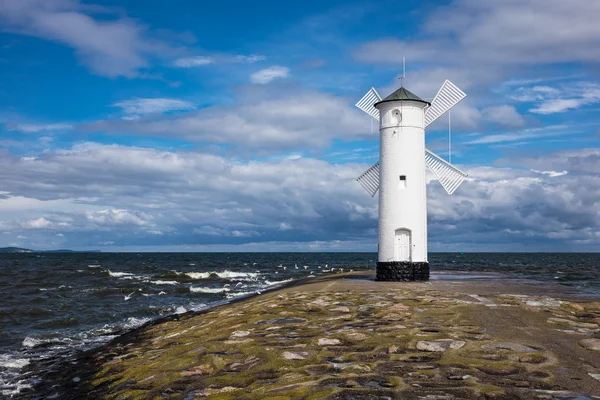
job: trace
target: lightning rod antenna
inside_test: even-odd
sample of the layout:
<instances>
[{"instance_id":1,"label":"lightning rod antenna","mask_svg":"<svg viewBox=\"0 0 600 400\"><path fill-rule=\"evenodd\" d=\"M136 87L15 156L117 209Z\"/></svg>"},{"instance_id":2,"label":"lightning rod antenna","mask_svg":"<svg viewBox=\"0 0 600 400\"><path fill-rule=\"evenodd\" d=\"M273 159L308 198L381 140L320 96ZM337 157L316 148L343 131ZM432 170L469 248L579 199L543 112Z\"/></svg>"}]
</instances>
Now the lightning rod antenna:
<instances>
[{"instance_id":1,"label":"lightning rod antenna","mask_svg":"<svg viewBox=\"0 0 600 400\"><path fill-rule=\"evenodd\" d=\"M401 78L401 87L403 87L403 81L406 77L406 70L405 61L405 57L403 57L403 74Z\"/></svg>"},{"instance_id":2,"label":"lightning rod antenna","mask_svg":"<svg viewBox=\"0 0 600 400\"><path fill-rule=\"evenodd\" d=\"M449 153L449 162L450 164L452 160L451 157L451 112L449 109L448 114L448 131L449 139L448 137Z\"/></svg>"}]
</instances>

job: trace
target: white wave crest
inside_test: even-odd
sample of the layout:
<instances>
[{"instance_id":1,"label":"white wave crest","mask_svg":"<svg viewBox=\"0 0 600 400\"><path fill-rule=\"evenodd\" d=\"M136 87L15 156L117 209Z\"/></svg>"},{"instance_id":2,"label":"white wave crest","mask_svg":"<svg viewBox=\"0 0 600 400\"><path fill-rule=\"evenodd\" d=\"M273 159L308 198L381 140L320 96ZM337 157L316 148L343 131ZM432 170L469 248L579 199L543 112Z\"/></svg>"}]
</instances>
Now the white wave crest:
<instances>
[{"instance_id":1,"label":"white wave crest","mask_svg":"<svg viewBox=\"0 0 600 400\"><path fill-rule=\"evenodd\" d=\"M205 309L209 306L207 304L203 303L190 303L189 306L191 311L200 311Z\"/></svg>"},{"instance_id":2,"label":"white wave crest","mask_svg":"<svg viewBox=\"0 0 600 400\"><path fill-rule=\"evenodd\" d=\"M19 394L24 389L29 389L33 386L25 380L20 380L13 384L7 383L0 381L0 389L2 389L0 392L3 396L13 396Z\"/></svg>"},{"instance_id":3,"label":"white wave crest","mask_svg":"<svg viewBox=\"0 0 600 400\"><path fill-rule=\"evenodd\" d=\"M190 287L190 292L195 293L217 294L229 292L232 289L226 288L212 288L194 287Z\"/></svg>"},{"instance_id":4,"label":"white wave crest","mask_svg":"<svg viewBox=\"0 0 600 400\"><path fill-rule=\"evenodd\" d=\"M87 266L90 268L99 268L102 266L99 264L92 264Z\"/></svg>"},{"instance_id":5,"label":"white wave crest","mask_svg":"<svg viewBox=\"0 0 600 400\"><path fill-rule=\"evenodd\" d=\"M217 277L221 279L225 279L232 280L232 279L239 280L255 280L259 277L260 273L240 272L233 271L227 270L222 271L200 272L188 272L184 274L193 279L208 279L212 277Z\"/></svg>"},{"instance_id":6,"label":"white wave crest","mask_svg":"<svg viewBox=\"0 0 600 400\"><path fill-rule=\"evenodd\" d=\"M206 279L210 277L211 273L209 272L189 272L184 274L192 279Z\"/></svg>"},{"instance_id":7,"label":"white wave crest","mask_svg":"<svg viewBox=\"0 0 600 400\"><path fill-rule=\"evenodd\" d=\"M143 282L147 282L158 285L176 285L180 283L177 281L173 281L161 280L149 281L147 280Z\"/></svg>"},{"instance_id":8,"label":"white wave crest","mask_svg":"<svg viewBox=\"0 0 600 400\"><path fill-rule=\"evenodd\" d=\"M60 338L41 339L27 336L22 342L22 346L26 347L31 348L44 344L53 343L57 343L72 342L72 339L68 338L58 339Z\"/></svg>"},{"instance_id":9,"label":"white wave crest","mask_svg":"<svg viewBox=\"0 0 600 400\"><path fill-rule=\"evenodd\" d=\"M8 354L0 354L0 367L7 368L20 369L26 366L30 363L30 360L25 358L18 358L12 355Z\"/></svg>"},{"instance_id":10,"label":"white wave crest","mask_svg":"<svg viewBox=\"0 0 600 400\"><path fill-rule=\"evenodd\" d=\"M233 293L227 293L226 296L227 299L236 298L236 297L245 296L250 294L253 292L235 292Z\"/></svg>"},{"instance_id":11,"label":"white wave crest","mask_svg":"<svg viewBox=\"0 0 600 400\"><path fill-rule=\"evenodd\" d=\"M125 272L113 272L109 270L107 270L109 276L114 277L119 277L134 276L134 274Z\"/></svg>"},{"instance_id":12,"label":"white wave crest","mask_svg":"<svg viewBox=\"0 0 600 400\"><path fill-rule=\"evenodd\" d=\"M259 275L259 273L239 272L237 272L227 270L220 272L216 272L216 275L223 279L233 279L231 278L240 279L256 279Z\"/></svg>"},{"instance_id":13,"label":"white wave crest","mask_svg":"<svg viewBox=\"0 0 600 400\"><path fill-rule=\"evenodd\" d=\"M123 326L123 328L127 329L131 329L136 328L142 325L151 320L150 318L143 318L129 317L126 321Z\"/></svg>"},{"instance_id":14,"label":"white wave crest","mask_svg":"<svg viewBox=\"0 0 600 400\"><path fill-rule=\"evenodd\" d=\"M187 312L186 308L182 306L178 306L174 312L176 314L182 314Z\"/></svg>"}]
</instances>

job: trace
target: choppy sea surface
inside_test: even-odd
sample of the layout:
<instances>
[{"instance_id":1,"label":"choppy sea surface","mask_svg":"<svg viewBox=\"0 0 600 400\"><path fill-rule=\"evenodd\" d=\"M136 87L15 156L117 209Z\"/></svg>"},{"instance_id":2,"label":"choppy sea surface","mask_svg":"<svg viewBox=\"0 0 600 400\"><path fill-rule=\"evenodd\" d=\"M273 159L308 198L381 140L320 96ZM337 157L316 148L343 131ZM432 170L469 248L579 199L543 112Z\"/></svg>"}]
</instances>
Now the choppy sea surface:
<instances>
[{"instance_id":1,"label":"choppy sea surface","mask_svg":"<svg viewBox=\"0 0 600 400\"><path fill-rule=\"evenodd\" d=\"M0 396L11 397L30 387L35 375L23 375L23 369L33 361L48 357L70 357L77 351L105 343L125 330L134 328L161 316L205 309L241 296L253 294L294 280L376 267L376 253L60 253L29 253L25 254L0 254ZM497 272L575 287L600 294L600 254L560 253L430 253L429 258L432 271Z\"/></svg>"}]
</instances>

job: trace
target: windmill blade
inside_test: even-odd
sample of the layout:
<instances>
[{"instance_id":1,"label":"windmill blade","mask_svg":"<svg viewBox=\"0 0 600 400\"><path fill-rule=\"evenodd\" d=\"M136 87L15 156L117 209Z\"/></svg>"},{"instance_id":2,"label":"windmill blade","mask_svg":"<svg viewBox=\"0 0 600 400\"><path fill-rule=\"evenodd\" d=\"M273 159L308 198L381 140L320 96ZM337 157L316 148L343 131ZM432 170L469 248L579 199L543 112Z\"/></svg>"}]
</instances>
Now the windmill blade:
<instances>
[{"instance_id":1,"label":"windmill blade","mask_svg":"<svg viewBox=\"0 0 600 400\"><path fill-rule=\"evenodd\" d=\"M432 172L449 195L452 195L468 175L456 167L441 158L432 152L426 149L425 160L427 165Z\"/></svg>"},{"instance_id":2,"label":"windmill blade","mask_svg":"<svg viewBox=\"0 0 600 400\"><path fill-rule=\"evenodd\" d=\"M446 80L436 95L430 106L425 113L425 127L426 127L436 120L467 96L465 93L451 82Z\"/></svg>"},{"instance_id":3,"label":"windmill blade","mask_svg":"<svg viewBox=\"0 0 600 400\"><path fill-rule=\"evenodd\" d=\"M368 169L356 179L367 192L373 197L377 192L379 188L379 161Z\"/></svg>"},{"instance_id":4,"label":"windmill blade","mask_svg":"<svg viewBox=\"0 0 600 400\"><path fill-rule=\"evenodd\" d=\"M382 99L381 98L375 89L371 88L355 105L355 106L371 116L372 117L377 120L379 120L379 111L373 105Z\"/></svg>"}]
</instances>

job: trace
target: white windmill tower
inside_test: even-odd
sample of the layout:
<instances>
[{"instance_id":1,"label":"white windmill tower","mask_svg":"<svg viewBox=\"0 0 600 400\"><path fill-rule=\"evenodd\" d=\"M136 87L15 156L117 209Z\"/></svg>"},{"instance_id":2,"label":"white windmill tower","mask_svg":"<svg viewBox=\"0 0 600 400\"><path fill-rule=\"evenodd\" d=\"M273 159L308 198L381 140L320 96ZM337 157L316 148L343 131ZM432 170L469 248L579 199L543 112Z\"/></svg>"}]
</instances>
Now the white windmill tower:
<instances>
[{"instance_id":1,"label":"white windmill tower","mask_svg":"<svg viewBox=\"0 0 600 400\"><path fill-rule=\"evenodd\" d=\"M380 160L356 179L373 197L379 190L379 238L377 272L377 280L400 281L429 280L429 265L427 255L427 232L426 177L425 165L429 168L450 196L468 175L425 148L425 128L449 110L467 95L447 79L431 103L420 98L402 87L382 100L373 87L355 106L380 121Z\"/></svg>"}]
</instances>

